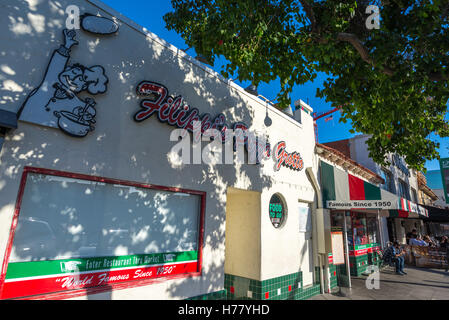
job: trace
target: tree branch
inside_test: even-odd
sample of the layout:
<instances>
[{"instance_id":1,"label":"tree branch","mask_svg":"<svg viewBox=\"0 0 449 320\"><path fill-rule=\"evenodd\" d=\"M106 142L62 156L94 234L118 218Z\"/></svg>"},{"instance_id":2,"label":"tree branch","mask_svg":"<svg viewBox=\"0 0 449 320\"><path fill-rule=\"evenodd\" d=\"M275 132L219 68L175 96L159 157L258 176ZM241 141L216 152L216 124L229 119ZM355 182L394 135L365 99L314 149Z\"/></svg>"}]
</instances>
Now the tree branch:
<instances>
[{"instance_id":1,"label":"tree branch","mask_svg":"<svg viewBox=\"0 0 449 320\"><path fill-rule=\"evenodd\" d=\"M313 8L307 0L299 0L305 12L311 23L312 33L319 33L319 27L317 23L316 18L314 14Z\"/></svg>"},{"instance_id":2,"label":"tree branch","mask_svg":"<svg viewBox=\"0 0 449 320\"><path fill-rule=\"evenodd\" d=\"M440 17L442 21L444 21L448 15L449 13L449 1L447 1L445 6L442 9L442 13L441 17Z\"/></svg>"},{"instance_id":3,"label":"tree branch","mask_svg":"<svg viewBox=\"0 0 449 320\"><path fill-rule=\"evenodd\" d=\"M349 33L339 33L337 36L337 40L347 42L351 44L357 51L362 59L362 60L366 62L374 67L376 67L375 63L371 57L367 49L359 39L356 35ZM449 80L449 76L444 74L440 72L428 72L428 76L431 81L445 81ZM393 76L396 72L394 70L388 67L384 66L379 66L381 72L389 76Z\"/></svg>"},{"instance_id":4,"label":"tree branch","mask_svg":"<svg viewBox=\"0 0 449 320\"><path fill-rule=\"evenodd\" d=\"M336 40L350 43L357 51L362 59L362 60L376 68L376 67L380 68L381 72L389 76L393 76L396 72L388 66L376 66L376 64L370 55L368 49L364 46L362 42L355 34L349 33L338 33ZM311 34L318 34L318 43L327 43L327 40L320 36L320 28L315 16L314 12L313 7L308 0L299 0L311 24ZM430 81L442 81L449 80L449 76L444 74L440 72L432 72L428 74ZM442 17L440 18L445 19L449 13L449 1L447 1L446 5L443 10Z\"/></svg>"},{"instance_id":5,"label":"tree branch","mask_svg":"<svg viewBox=\"0 0 449 320\"><path fill-rule=\"evenodd\" d=\"M433 81L445 81L449 80L449 77L446 75L444 75L440 72L433 72L429 73L429 79Z\"/></svg>"},{"instance_id":6,"label":"tree branch","mask_svg":"<svg viewBox=\"0 0 449 320\"><path fill-rule=\"evenodd\" d=\"M347 42L351 44L357 51L363 60L374 67L376 67L375 63L373 60L370 56L368 51L361 41L360 41L356 35L349 33L339 33L337 36L337 40ZM394 72L391 68L387 67L382 67L382 72L387 75L391 76L395 73Z\"/></svg>"}]
</instances>

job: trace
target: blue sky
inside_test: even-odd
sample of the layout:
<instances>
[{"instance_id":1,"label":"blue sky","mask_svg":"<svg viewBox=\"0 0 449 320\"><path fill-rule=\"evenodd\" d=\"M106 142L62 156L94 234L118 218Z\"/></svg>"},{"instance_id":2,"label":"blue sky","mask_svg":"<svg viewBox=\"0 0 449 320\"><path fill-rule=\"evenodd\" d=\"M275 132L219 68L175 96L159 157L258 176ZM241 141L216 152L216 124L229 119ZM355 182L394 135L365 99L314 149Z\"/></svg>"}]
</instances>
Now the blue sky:
<instances>
[{"instance_id":1,"label":"blue sky","mask_svg":"<svg viewBox=\"0 0 449 320\"><path fill-rule=\"evenodd\" d=\"M101 0L106 4L157 35L166 41L181 49L186 49L187 46L183 40L176 32L166 30L163 15L172 10L171 4L170 0L153 0L149 1L133 0ZM325 112L331 109L330 103L326 103L324 99L320 99L315 96L317 87L319 88L327 75L319 75L313 82L309 82L301 86L296 86L291 94L292 102L296 100L301 99L306 102L317 112ZM325 122L324 117L317 121L318 125L318 135L320 143L349 138L355 135L349 132L351 124L339 123L340 116L340 112L334 112L332 120ZM258 93L271 100L276 100L276 96L281 86L276 81L268 84L260 84L258 88ZM449 157L449 138L441 139L432 134L431 138L440 142L440 147L439 151L441 157ZM426 162L426 168L429 170L439 169L438 159ZM247 82L241 83L235 81L244 88L250 84ZM190 49L187 53L195 57L193 49ZM219 72L219 65L220 61L219 60L214 69Z\"/></svg>"}]
</instances>

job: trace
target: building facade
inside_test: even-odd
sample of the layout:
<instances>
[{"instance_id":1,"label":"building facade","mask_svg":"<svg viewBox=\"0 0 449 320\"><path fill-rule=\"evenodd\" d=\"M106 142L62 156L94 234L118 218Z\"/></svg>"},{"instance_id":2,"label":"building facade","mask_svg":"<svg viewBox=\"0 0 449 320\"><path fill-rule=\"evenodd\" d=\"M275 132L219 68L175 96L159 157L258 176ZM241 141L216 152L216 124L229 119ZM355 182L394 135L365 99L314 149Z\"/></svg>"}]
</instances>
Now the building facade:
<instances>
[{"instance_id":1,"label":"building facade","mask_svg":"<svg viewBox=\"0 0 449 320\"><path fill-rule=\"evenodd\" d=\"M386 241L381 238L381 220L380 210L376 208L371 209L368 205L373 204L373 200L386 200L390 197L386 193L382 194L379 185L385 183L381 177L338 151L328 146L318 143L315 148L319 159L319 174L322 197L323 213L329 221L329 226L331 238L329 240L332 253L329 257L330 289L334 286L349 287L351 282L351 276L359 276L369 271L370 266L379 266L380 261L377 251L383 247ZM335 248L342 247L343 252L338 253ZM361 205L362 201L366 206Z\"/></svg>"},{"instance_id":2,"label":"building facade","mask_svg":"<svg viewBox=\"0 0 449 320\"><path fill-rule=\"evenodd\" d=\"M418 174L415 170L409 169L403 158L394 154L387 155L390 166L386 167L376 163L370 158L367 143L369 135L360 135L349 139L329 142L323 144L338 150L350 158L382 177L384 181L380 188L398 196L406 201L417 204L421 203L419 195L424 188L421 183L421 191L418 181ZM395 217L394 215L390 217L382 217L381 230L384 239L388 239L391 241L398 241L401 243L406 243L406 235L414 229L421 233L425 233L424 226L422 219L419 219L419 215L408 215L407 218L403 217ZM429 193L427 189L425 191Z\"/></svg>"},{"instance_id":3,"label":"building facade","mask_svg":"<svg viewBox=\"0 0 449 320\"><path fill-rule=\"evenodd\" d=\"M435 206L435 203L439 198L431 188L427 184L427 180L425 176L422 172L417 172L418 190L418 203L429 206Z\"/></svg>"},{"instance_id":4,"label":"building facade","mask_svg":"<svg viewBox=\"0 0 449 320\"><path fill-rule=\"evenodd\" d=\"M429 187L432 191L437 197L437 201L436 199L433 203L433 205L439 208L449 209L449 205L446 202L446 200L442 181L441 174L441 170L428 170L425 175L426 181Z\"/></svg>"},{"instance_id":5,"label":"building facade","mask_svg":"<svg viewBox=\"0 0 449 320\"><path fill-rule=\"evenodd\" d=\"M252 94L97 0L62 0L56 5L52 2L4 4L0 16L2 52L0 102L0 299L253 299L258 300L305 299L321 292L330 292L336 285L347 286L351 278L337 277L343 252L333 250L332 244L347 245L347 275L358 275L377 261L375 251L386 243L384 218L392 214L401 217L417 216L419 210L408 199L382 189L385 180L376 168L324 146L316 146L311 107L300 100L296 101L293 116L280 111L270 103ZM332 227L341 228L340 221L348 221L345 241L334 242ZM79 26L68 27L68 12L79 11ZM409 182L410 190L417 187L398 162L398 175Z\"/></svg>"},{"instance_id":6,"label":"building facade","mask_svg":"<svg viewBox=\"0 0 449 320\"><path fill-rule=\"evenodd\" d=\"M316 213L317 201L317 165L311 108L299 101L293 118L265 102L97 0L64 1L57 7L51 2L4 4L1 13L2 71L1 110L16 117L12 123L1 122L5 131L0 156L0 259L2 263L0 278L0 299L304 299L324 290L324 253L318 253ZM81 14L80 28L66 29L67 16L64 8L75 6Z\"/></svg>"}]
</instances>

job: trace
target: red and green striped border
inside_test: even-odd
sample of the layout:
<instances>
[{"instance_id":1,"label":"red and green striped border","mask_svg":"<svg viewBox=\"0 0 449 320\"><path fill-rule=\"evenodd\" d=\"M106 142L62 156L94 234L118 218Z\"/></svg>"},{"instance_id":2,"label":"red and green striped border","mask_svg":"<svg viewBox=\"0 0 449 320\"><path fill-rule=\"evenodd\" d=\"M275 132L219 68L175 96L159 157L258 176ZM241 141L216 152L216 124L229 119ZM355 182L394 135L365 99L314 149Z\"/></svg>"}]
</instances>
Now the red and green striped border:
<instances>
[{"instance_id":1,"label":"red and green striped border","mask_svg":"<svg viewBox=\"0 0 449 320\"><path fill-rule=\"evenodd\" d=\"M322 161L320 161L321 165L321 181L323 197L323 205L326 206L326 201L337 200L343 200L341 199L337 199L336 184L339 184L339 188L345 188L349 193L349 200L382 200L380 188L355 176L346 173L341 177L345 176L344 181L336 181L334 170L338 170L333 166Z\"/></svg>"},{"instance_id":2,"label":"red and green striped border","mask_svg":"<svg viewBox=\"0 0 449 320\"><path fill-rule=\"evenodd\" d=\"M323 161L320 161L320 170L321 184L323 199L323 207L327 208L327 201L340 201L371 200L380 200L392 202L393 206L389 210L390 217L408 218L410 212L416 213L428 217L428 211L423 207L409 200L403 198L381 189L379 187L341 170ZM397 203L393 203L393 199L397 199ZM381 199L386 197L389 199ZM347 209L351 209L349 206Z\"/></svg>"},{"instance_id":3,"label":"red and green striped border","mask_svg":"<svg viewBox=\"0 0 449 320\"><path fill-rule=\"evenodd\" d=\"M204 240L204 230L206 199L207 192L174 187L170 187L89 175L78 173L26 166L23 170L8 241L0 275L0 299L11 298L17 298L32 299L37 297L41 299L59 299L80 296L88 294L84 288L93 287L90 292L100 292L141 286L153 282L153 278L162 277L168 279L181 278L202 275L202 251ZM120 268L122 267L97 270L93 267L91 271L80 271L81 264L77 265L77 273L73 273L27 276L20 278L14 278L14 271L6 277L7 270L15 270L9 268L14 262L9 262L16 227L18 220L28 173L33 173L65 177L114 184L119 184L143 188L186 193L201 196L201 204L199 220L198 247L195 261L181 261L177 262L167 261L157 264L142 265ZM72 288L76 290L70 290L66 287L56 286L55 282L68 281L69 277L79 282ZM108 275L108 280L100 282L96 277L104 275ZM84 274L91 274L91 279L81 279ZM50 285L39 286L51 278ZM111 285L102 285L106 282Z\"/></svg>"},{"instance_id":4,"label":"red and green striped border","mask_svg":"<svg viewBox=\"0 0 449 320\"><path fill-rule=\"evenodd\" d=\"M360 256L365 255L369 253L371 253L380 249L380 245L376 243L372 243L374 244L356 245L354 249L351 245L350 247L349 254L351 256Z\"/></svg>"},{"instance_id":5,"label":"red and green striped border","mask_svg":"<svg viewBox=\"0 0 449 320\"><path fill-rule=\"evenodd\" d=\"M41 294L66 290L85 288L127 281L148 279L171 275L177 275L197 271L198 265L198 251L189 251L187 252L175 252L152 254L131 255L111 257L99 257L42 261L9 263L1 299L7 299ZM72 271L68 270L68 265L72 265Z\"/></svg>"}]
</instances>

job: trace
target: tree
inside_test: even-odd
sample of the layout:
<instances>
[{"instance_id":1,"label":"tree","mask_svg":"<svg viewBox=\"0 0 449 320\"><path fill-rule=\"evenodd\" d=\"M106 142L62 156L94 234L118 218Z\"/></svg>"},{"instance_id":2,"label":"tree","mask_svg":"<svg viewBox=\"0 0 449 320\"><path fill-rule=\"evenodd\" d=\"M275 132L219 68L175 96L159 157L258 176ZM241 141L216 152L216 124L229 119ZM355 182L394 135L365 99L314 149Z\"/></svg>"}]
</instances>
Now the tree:
<instances>
[{"instance_id":1,"label":"tree","mask_svg":"<svg viewBox=\"0 0 449 320\"><path fill-rule=\"evenodd\" d=\"M351 119L354 131L372 135L367 143L372 158L378 163L386 165L385 155L390 152L404 156L409 166L419 170L423 169L425 161L439 157L437 150L439 144L429 138L431 132L443 138L449 136L449 128L445 119L449 94L449 32L448 28L449 0L389 0L385 1L287 0L171 0L174 11L166 14L164 18L168 29L177 31L189 46L212 63L217 56L225 56L227 63L220 72L226 77L237 77L241 81L250 80L255 84L279 79L282 88L277 98L279 103L284 106L289 105L288 94L294 86L303 84L315 78L318 72L325 72L328 76L321 89L317 90L317 96L324 98L334 107L341 106L342 122ZM376 7L379 14L376 27Z\"/></svg>"}]
</instances>

